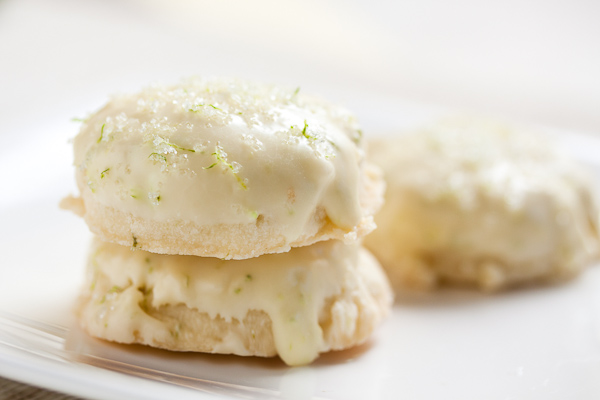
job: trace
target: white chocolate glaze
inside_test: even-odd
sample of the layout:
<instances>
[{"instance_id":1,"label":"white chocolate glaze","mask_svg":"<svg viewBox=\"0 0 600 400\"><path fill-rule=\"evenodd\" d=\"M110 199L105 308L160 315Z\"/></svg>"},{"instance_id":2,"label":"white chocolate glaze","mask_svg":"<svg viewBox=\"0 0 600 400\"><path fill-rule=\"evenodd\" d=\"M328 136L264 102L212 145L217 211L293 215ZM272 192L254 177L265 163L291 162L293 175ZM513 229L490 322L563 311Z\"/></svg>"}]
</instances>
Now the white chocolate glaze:
<instances>
[{"instance_id":1,"label":"white chocolate glaze","mask_svg":"<svg viewBox=\"0 0 600 400\"><path fill-rule=\"evenodd\" d=\"M233 80L191 79L175 86L149 88L137 94L116 97L87 120L75 140L75 162L80 190L90 193L98 203L138 217L158 221L189 221L202 225L251 223L261 216L283 227L286 239L291 242L301 236L305 227L311 223L317 209L323 209L332 224L349 232L356 227L364 216L359 203L360 173L364 155L361 145L361 133L353 116L344 110L306 96L297 91Z\"/></svg>"}]
</instances>

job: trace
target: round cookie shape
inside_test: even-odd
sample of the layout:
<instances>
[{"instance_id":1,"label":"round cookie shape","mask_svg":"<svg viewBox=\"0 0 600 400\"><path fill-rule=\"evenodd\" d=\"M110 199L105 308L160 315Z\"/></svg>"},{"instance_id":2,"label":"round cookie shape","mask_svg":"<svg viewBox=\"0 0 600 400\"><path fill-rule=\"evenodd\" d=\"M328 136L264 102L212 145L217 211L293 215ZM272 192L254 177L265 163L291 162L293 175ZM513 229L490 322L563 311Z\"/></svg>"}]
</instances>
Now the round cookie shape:
<instances>
[{"instance_id":1,"label":"round cookie shape","mask_svg":"<svg viewBox=\"0 0 600 400\"><path fill-rule=\"evenodd\" d=\"M599 201L593 180L579 166L543 137L509 128L490 121L455 117L419 131L389 139L381 139L370 143L369 160L383 168L387 185L386 202L376 219L379 228L365 239L365 244L381 261L395 287L427 289L443 284L474 285L486 290L494 290L518 284L543 281L560 281L573 276L599 254Z\"/></svg>"},{"instance_id":2,"label":"round cookie shape","mask_svg":"<svg viewBox=\"0 0 600 400\"><path fill-rule=\"evenodd\" d=\"M346 245L339 241L333 240L293 249L289 253L268 255L244 260L224 260L191 256L172 256L132 250L125 247L95 240L89 260L86 283L80 299L79 317L82 327L92 336L123 343L137 343L172 350L269 357L278 355L289 365L309 364L322 352L345 349L364 342L389 311L392 303L392 293L384 273L375 258L358 245Z\"/></svg>"},{"instance_id":3,"label":"round cookie shape","mask_svg":"<svg viewBox=\"0 0 600 400\"><path fill-rule=\"evenodd\" d=\"M381 203L382 183L374 170L365 164L360 130L354 117L346 111L293 90L235 80L197 78L169 87L151 87L137 94L116 97L86 121L74 141L76 176L81 195L80 200L71 198L71 207L81 212L92 231L104 240L157 253L208 256L230 259L243 259L267 253L285 252L291 248L333 238L351 241L373 230L372 213Z\"/></svg>"}]
</instances>

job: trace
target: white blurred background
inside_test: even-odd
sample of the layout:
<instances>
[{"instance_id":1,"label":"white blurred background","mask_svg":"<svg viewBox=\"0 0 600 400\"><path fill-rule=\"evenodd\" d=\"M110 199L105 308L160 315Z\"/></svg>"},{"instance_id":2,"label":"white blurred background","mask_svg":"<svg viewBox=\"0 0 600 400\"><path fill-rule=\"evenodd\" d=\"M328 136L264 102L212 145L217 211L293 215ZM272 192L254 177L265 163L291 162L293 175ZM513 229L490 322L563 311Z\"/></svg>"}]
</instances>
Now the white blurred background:
<instances>
[{"instance_id":1,"label":"white blurred background","mask_svg":"<svg viewBox=\"0 0 600 400\"><path fill-rule=\"evenodd\" d=\"M24 125L40 122L50 130L50 122L89 112L99 106L111 93L136 90L151 81L172 82L189 75L235 75L297 86L344 103L360 116L367 129L393 128L396 120L401 122L412 110L400 107L408 102L481 112L570 129L600 131L600 2L592 0L568 0L440 1L295 0L215 1L182 0L0 0L0 93L2 137L24 134Z\"/></svg>"},{"instance_id":2,"label":"white blurred background","mask_svg":"<svg viewBox=\"0 0 600 400\"><path fill-rule=\"evenodd\" d=\"M359 116L366 133L389 132L427 120L439 110L466 111L569 130L600 133L600 2L591 0L513 0L493 1L459 0L451 2L434 0L407 1L327 0L231 0L227 1L167 0L0 0L0 157L2 182L15 189L16 196L0 198L0 205L26 200L44 188L63 193L72 187L68 139L75 135L79 126L69 121L74 117L82 117L101 106L113 93L135 91L151 82L174 82L188 75L237 76L290 85L346 105ZM24 150L34 163L22 163ZM47 173L40 175L39 166Z\"/></svg>"}]
</instances>

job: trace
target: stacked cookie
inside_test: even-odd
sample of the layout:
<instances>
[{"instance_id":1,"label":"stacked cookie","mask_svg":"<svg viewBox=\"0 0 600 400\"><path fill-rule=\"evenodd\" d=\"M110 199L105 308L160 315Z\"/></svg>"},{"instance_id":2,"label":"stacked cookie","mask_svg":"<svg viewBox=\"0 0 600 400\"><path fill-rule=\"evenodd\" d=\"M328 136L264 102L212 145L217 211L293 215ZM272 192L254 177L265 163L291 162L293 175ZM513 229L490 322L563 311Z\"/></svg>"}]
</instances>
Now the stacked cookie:
<instances>
[{"instance_id":1,"label":"stacked cookie","mask_svg":"<svg viewBox=\"0 0 600 400\"><path fill-rule=\"evenodd\" d=\"M67 199L63 204L83 216L96 237L90 257L86 285L81 297L80 320L84 329L93 336L124 343L140 343L173 350L267 356L279 355L290 366L312 362L321 352L351 347L365 341L390 308L391 292L376 260L357 243L374 228L373 215L382 202L383 184L375 169L365 163L361 133L353 116L344 110L292 90L234 80L191 79L173 87L153 87L134 95L116 97L86 121L75 141L76 178L81 197Z\"/></svg>"}]
</instances>

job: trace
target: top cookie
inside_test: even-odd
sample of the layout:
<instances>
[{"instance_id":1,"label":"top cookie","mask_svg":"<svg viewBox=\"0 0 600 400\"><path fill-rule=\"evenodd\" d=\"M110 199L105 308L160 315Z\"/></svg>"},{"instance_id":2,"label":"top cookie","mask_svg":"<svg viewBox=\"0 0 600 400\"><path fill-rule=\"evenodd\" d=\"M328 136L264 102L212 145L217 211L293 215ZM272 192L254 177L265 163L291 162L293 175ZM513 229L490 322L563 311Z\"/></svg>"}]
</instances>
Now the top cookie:
<instances>
[{"instance_id":1,"label":"top cookie","mask_svg":"<svg viewBox=\"0 0 600 400\"><path fill-rule=\"evenodd\" d=\"M74 143L76 177L81 196L65 203L83 215L91 230L103 240L159 253L218 257L228 259L244 259L267 253L277 253L330 238L354 240L373 230L372 216L382 201L382 182L376 171L365 165L361 133L355 118L343 109L304 95L298 91L235 80L197 78L169 87L151 87L137 94L116 97L84 123Z\"/></svg>"}]
</instances>

